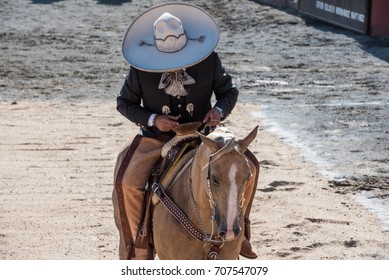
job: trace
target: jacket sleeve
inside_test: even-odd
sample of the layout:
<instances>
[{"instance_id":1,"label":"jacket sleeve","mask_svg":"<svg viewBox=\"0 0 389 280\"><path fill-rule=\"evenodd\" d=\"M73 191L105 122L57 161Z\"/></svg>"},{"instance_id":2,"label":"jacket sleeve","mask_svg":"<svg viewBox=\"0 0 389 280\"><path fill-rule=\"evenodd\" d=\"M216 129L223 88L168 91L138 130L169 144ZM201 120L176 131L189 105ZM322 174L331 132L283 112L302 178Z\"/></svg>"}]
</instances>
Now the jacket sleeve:
<instances>
[{"instance_id":1,"label":"jacket sleeve","mask_svg":"<svg viewBox=\"0 0 389 280\"><path fill-rule=\"evenodd\" d=\"M123 86L117 99L117 110L124 116L134 123L139 126L148 127L148 120L153 113L141 106L143 93L141 86L139 82L138 72L135 68L131 67L129 73L126 78Z\"/></svg>"},{"instance_id":2,"label":"jacket sleeve","mask_svg":"<svg viewBox=\"0 0 389 280\"><path fill-rule=\"evenodd\" d=\"M224 118L231 113L237 101L239 92L236 87L232 80L232 78L226 71L222 65L221 61L217 53L215 53L214 81L213 90L215 94L216 98L216 102L215 106L220 108L223 110Z\"/></svg>"}]
</instances>

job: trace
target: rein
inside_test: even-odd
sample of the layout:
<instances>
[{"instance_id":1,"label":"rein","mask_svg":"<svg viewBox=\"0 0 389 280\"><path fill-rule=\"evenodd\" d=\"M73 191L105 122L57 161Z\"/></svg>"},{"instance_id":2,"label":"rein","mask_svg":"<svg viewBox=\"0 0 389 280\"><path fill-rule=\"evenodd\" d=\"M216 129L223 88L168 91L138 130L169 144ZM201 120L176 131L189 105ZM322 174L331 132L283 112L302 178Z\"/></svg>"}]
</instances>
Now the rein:
<instances>
[{"instance_id":1,"label":"rein","mask_svg":"<svg viewBox=\"0 0 389 280\"><path fill-rule=\"evenodd\" d=\"M185 214L170 198L165 192L159 183L155 182L152 186L153 191L168 210L186 230L194 237L200 241L204 241L203 242L207 240L207 235L202 232L189 220Z\"/></svg>"}]
</instances>

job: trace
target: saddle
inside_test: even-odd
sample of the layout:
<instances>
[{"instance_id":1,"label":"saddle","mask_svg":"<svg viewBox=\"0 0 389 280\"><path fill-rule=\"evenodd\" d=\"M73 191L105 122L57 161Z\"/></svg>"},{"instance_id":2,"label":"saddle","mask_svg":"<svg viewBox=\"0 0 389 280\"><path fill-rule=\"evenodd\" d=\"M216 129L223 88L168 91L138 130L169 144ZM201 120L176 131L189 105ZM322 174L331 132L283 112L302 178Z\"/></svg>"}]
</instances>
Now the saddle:
<instances>
[{"instance_id":1,"label":"saddle","mask_svg":"<svg viewBox=\"0 0 389 280\"><path fill-rule=\"evenodd\" d=\"M192 159L197 148L201 141L196 132L202 123L195 122L181 125L173 130L176 132L176 136L166 142L162 149L160 158L154 167L151 175L149 179L144 202L141 222L135 243L136 248L148 249L148 258L153 260L155 255L153 242L152 223L152 215L154 207L160 200L152 188L153 184L157 183L166 191L176 176L188 161Z\"/></svg>"}]
</instances>

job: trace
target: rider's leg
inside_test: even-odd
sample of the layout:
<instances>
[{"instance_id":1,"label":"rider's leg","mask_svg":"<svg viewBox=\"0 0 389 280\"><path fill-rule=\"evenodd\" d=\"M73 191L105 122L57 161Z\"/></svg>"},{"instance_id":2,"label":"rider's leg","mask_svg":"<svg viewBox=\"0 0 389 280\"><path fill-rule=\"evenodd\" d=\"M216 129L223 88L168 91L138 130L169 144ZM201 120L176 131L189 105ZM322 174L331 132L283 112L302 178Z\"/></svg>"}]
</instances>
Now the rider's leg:
<instances>
[{"instance_id":1,"label":"rider's leg","mask_svg":"<svg viewBox=\"0 0 389 280\"><path fill-rule=\"evenodd\" d=\"M145 193L144 188L155 164L158 161L163 143L155 139L142 137L135 150L130 148L125 151L133 151L132 156L128 163L123 162L128 165L125 170L124 174L119 185L121 189L115 189L113 197L115 219L120 235L119 255L121 259L147 259L147 249L143 249L133 248L136 238L141 220ZM133 249L135 252L135 257L131 255ZM121 178L117 178L119 181Z\"/></svg>"}]
</instances>

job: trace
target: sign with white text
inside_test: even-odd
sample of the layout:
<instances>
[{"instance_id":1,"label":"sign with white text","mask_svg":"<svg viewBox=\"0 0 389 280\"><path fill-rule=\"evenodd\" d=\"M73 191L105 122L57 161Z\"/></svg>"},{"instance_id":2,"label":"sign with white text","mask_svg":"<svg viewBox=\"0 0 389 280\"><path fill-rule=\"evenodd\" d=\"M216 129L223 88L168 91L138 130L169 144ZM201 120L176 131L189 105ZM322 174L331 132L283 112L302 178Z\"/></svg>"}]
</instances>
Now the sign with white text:
<instances>
[{"instance_id":1,"label":"sign with white text","mask_svg":"<svg viewBox=\"0 0 389 280\"><path fill-rule=\"evenodd\" d=\"M299 0L299 11L302 13L321 20L349 29L366 34L368 33L369 11L369 0Z\"/></svg>"}]
</instances>

